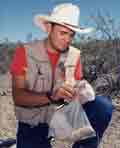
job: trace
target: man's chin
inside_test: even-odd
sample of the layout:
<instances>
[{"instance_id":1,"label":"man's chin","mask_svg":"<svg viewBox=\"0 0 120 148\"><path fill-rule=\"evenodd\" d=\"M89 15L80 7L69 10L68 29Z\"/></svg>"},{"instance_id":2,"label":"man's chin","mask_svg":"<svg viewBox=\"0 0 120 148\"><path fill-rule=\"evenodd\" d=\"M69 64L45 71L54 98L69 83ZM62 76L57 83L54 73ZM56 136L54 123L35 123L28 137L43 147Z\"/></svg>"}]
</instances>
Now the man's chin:
<instances>
[{"instance_id":1,"label":"man's chin","mask_svg":"<svg viewBox=\"0 0 120 148\"><path fill-rule=\"evenodd\" d=\"M66 52L68 49L69 48L64 48L62 49L56 49L57 52L62 53Z\"/></svg>"},{"instance_id":2,"label":"man's chin","mask_svg":"<svg viewBox=\"0 0 120 148\"><path fill-rule=\"evenodd\" d=\"M57 51L63 53L67 51L68 50L68 46L65 46L61 47L55 50Z\"/></svg>"}]
</instances>

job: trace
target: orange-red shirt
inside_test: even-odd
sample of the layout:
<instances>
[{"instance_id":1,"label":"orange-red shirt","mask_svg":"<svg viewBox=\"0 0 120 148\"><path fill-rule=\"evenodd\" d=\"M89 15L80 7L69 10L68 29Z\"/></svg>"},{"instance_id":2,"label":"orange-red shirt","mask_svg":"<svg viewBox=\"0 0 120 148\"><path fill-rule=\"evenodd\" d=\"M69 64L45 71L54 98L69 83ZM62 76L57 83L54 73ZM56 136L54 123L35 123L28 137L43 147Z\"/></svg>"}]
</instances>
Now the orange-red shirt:
<instances>
[{"instance_id":1,"label":"orange-red shirt","mask_svg":"<svg viewBox=\"0 0 120 148\"><path fill-rule=\"evenodd\" d=\"M25 70L27 67L27 62L25 54L25 49L22 47L17 47L14 54L12 62L10 66L10 70L13 75L24 75L25 74Z\"/></svg>"},{"instance_id":2,"label":"orange-red shirt","mask_svg":"<svg viewBox=\"0 0 120 148\"><path fill-rule=\"evenodd\" d=\"M49 50L47 52L50 59L50 60L52 67L53 74L54 72L56 67L57 61L58 61L60 56L59 52L55 53L54 53Z\"/></svg>"},{"instance_id":3,"label":"orange-red shirt","mask_svg":"<svg viewBox=\"0 0 120 148\"><path fill-rule=\"evenodd\" d=\"M27 67L27 62L26 58L25 51L24 47L18 47L15 52L12 63L11 62L10 70L13 75L25 75ZM52 66L53 73L55 70L55 68L60 55L59 53L54 53L49 50L48 49L48 53ZM76 64L75 73L75 78L76 80L80 80L82 77L82 67L80 61L80 60L79 58Z\"/></svg>"}]
</instances>

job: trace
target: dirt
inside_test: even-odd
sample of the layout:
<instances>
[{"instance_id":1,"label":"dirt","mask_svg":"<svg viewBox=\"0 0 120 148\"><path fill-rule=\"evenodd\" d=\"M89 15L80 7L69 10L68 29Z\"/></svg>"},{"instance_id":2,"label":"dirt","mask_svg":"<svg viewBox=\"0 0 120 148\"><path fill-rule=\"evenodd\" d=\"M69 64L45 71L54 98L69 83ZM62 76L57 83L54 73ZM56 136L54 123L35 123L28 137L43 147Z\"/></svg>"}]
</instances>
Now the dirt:
<instances>
[{"instance_id":1,"label":"dirt","mask_svg":"<svg viewBox=\"0 0 120 148\"><path fill-rule=\"evenodd\" d=\"M99 148L120 148L120 111L116 111L113 113L113 117L111 122L109 126L104 135L103 139L101 143L101 147ZM119 107L120 109L120 106Z\"/></svg>"}]
</instances>

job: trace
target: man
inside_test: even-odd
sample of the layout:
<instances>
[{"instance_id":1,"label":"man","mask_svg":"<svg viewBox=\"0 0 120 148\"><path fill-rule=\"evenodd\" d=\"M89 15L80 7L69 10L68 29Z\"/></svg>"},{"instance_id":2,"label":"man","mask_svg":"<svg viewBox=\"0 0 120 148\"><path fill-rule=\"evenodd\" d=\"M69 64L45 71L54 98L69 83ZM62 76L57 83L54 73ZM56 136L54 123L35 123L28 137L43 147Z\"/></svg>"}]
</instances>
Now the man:
<instances>
[{"instance_id":1,"label":"man","mask_svg":"<svg viewBox=\"0 0 120 148\"><path fill-rule=\"evenodd\" d=\"M54 8L52 13L48 16L36 16L34 22L39 26L48 33L48 37L42 41L39 41L21 46L16 49L16 52L11 66L12 80L13 97L16 108L16 116L18 120L17 143L17 148L51 148L50 142L48 139L48 134L49 126L47 121L52 112L51 111L51 106L52 102L57 101L61 98L70 101L72 100L74 95L75 91L72 85L64 83L65 78L64 71L65 73L64 63L71 44L73 38L76 32L81 33L86 33L92 30L90 29L82 29L78 27L79 21L79 14L80 12L78 6L69 3L59 5ZM94 101L89 101L83 104L83 108L84 108L92 125L96 132L96 137L76 142L73 146L73 148L78 148L82 147L87 148L97 148L98 142L102 137L105 130L106 129L111 118L112 110L112 106L104 97L96 97ZM82 70L79 57L77 61L74 75L76 80L82 80Z\"/></svg>"}]
</instances>

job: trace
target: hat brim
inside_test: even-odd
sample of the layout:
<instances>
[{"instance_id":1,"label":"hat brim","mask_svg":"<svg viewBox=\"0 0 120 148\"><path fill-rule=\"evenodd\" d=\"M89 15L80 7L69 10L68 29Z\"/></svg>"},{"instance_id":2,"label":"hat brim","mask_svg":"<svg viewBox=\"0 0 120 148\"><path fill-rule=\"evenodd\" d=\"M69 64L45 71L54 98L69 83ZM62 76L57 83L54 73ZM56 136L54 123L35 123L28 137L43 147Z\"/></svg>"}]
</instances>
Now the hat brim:
<instances>
[{"instance_id":1,"label":"hat brim","mask_svg":"<svg viewBox=\"0 0 120 148\"><path fill-rule=\"evenodd\" d=\"M66 23L60 21L56 19L55 21L55 19L53 20L50 16L42 15L36 15L34 18L33 22L36 26L41 28L43 31L47 32L46 25L46 24L50 23L54 23L59 24L68 28L75 32L83 34L89 33L94 31L94 29L90 27L88 28L81 28L77 26L73 26L68 24L64 24Z\"/></svg>"}]
</instances>

